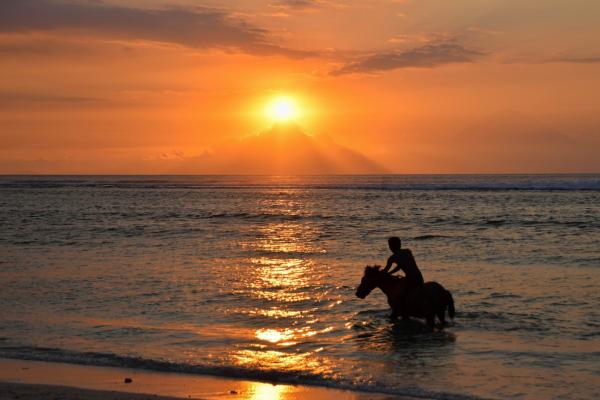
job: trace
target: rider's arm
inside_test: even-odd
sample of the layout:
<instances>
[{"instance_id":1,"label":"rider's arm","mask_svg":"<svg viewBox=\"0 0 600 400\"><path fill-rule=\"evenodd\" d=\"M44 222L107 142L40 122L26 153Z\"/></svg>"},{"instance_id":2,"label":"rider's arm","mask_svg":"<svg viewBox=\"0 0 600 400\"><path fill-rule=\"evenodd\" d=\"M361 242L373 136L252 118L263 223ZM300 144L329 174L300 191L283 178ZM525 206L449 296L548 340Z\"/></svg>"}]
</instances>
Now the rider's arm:
<instances>
[{"instance_id":1,"label":"rider's arm","mask_svg":"<svg viewBox=\"0 0 600 400\"><path fill-rule=\"evenodd\" d=\"M381 271L385 272L388 272L390 268L394 262L394 256L390 256L390 258L388 258L388 262L385 264L385 268Z\"/></svg>"},{"instance_id":2,"label":"rider's arm","mask_svg":"<svg viewBox=\"0 0 600 400\"><path fill-rule=\"evenodd\" d=\"M392 274L396 272L401 269L400 260L400 258L394 255L393 255L389 258L388 263L391 267L392 262L396 264L396 267L392 269L389 273Z\"/></svg>"},{"instance_id":3,"label":"rider's arm","mask_svg":"<svg viewBox=\"0 0 600 400\"><path fill-rule=\"evenodd\" d=\"M400 269L400 261L397 256L392 255L388 260L388 261L383 270L383 272L388 272L393 263L397 265L388 273L392 274Z\"/></svg>"},{"instance_id":4,"label":"rider's arm","mask_svg":"<svg viewBox=\"0 0 600 400\"><path fill-rule=\"evenodd\" d=\"M400 265L398 263L395 268L394 268L388 273L391 274L392 274L401 269Z\"/></svg>"}]
</instances>

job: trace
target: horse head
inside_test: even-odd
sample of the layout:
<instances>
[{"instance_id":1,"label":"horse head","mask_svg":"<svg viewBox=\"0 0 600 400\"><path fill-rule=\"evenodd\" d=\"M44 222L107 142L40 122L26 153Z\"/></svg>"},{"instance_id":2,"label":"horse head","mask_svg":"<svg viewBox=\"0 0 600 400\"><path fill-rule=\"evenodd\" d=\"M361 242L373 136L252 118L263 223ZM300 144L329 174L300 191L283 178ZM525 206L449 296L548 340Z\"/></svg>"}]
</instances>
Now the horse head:
<instances>
[{"instance_id":1,"label":"horse head","mask_svg":"<svg viewBox=\"0 0 600 400\"><path fill-rule=\"evenodd\" d=\"M379 266L367 266L365 269L364 274L358 287L356 291L356 296L362 299L366 298L370 293L374 289L379 285L379 281L381 276L383 272L381 271Z\"/></svg>"}]
</instances>

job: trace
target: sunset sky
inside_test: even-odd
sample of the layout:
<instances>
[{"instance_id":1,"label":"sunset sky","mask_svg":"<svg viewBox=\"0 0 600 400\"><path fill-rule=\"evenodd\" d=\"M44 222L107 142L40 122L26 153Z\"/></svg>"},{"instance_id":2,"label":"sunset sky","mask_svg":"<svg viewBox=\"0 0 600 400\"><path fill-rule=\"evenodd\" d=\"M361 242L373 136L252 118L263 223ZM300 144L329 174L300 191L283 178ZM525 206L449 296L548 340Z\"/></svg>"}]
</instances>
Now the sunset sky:
<instances>
[{"instance_id":1,"label":"sunset sky","mask_svg":"<svg viewBox=\"0 0 600 400\"><path fill-rule=\"evenodd\" d=\"M349 173L372 172L417 173L600 172L600 1L594 0L244 0L0 0L0 173L117 173L128 174L197 173Z\"/></svg>"}]
</instances>

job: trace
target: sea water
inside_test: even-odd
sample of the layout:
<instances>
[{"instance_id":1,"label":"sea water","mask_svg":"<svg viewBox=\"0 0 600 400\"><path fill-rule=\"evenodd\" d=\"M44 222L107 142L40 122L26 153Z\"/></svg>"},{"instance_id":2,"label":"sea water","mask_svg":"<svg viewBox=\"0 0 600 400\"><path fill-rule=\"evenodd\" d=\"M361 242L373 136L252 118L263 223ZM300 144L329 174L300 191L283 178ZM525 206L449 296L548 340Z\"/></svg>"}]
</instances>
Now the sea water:
<instances>
[{"instance_id":1,"label":"sea water","mask_svg":"<svg viewBox=\"0 0 600 400\"><path fill-rule=\"evenodd\" d=\"M16 176L0 176L0 357L58 361L229 376L272 382L307 384L442 399L482 398L537 399L556 398L591 399L600 397L600 175L403 176L236 177L230 176ZM388 236L401 236L404 246L411 249L426 280L438 281L454 294L457 312L455 321L443 331L430 333L420 321L391 321L385 296L377 290L363 301L354 295L365 266L386 263Z\"/></svg>"}]
</instances>

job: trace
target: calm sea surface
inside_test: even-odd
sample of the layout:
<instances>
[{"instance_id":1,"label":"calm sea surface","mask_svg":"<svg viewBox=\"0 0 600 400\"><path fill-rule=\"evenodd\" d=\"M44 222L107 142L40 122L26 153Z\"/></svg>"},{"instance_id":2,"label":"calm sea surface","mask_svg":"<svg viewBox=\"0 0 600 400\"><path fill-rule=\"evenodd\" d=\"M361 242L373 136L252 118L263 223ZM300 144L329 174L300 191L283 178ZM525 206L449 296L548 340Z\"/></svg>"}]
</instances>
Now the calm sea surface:
<instances>
[{"instance_id":1,"label":"calm sea surface","mask_svg":"<svg viewBox=\"0 0 600 400\"><path fill-rule=\"evenodd\" d=\"M210 374L437 398L590 399L600 398L600 175L491 176L229 177L0 177L0 356ZM353 295L366 264L383 264L388 256L386 237L396 235L412 250L426 280L437 280L453 293L457 309L455 323L444 332L428 333L418 321L390 322L384 295L378 290L362 301Z\"/></svg>"}]
</instances>

